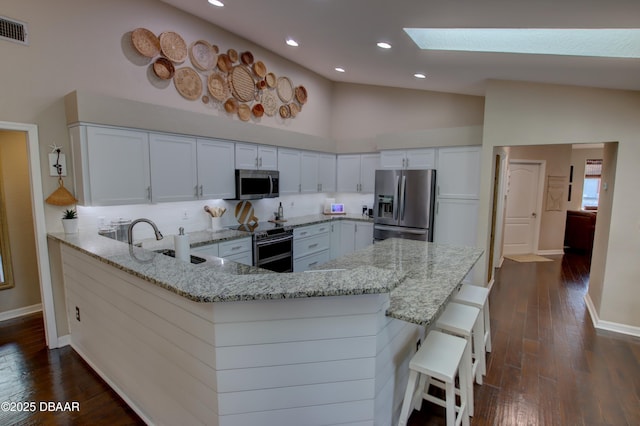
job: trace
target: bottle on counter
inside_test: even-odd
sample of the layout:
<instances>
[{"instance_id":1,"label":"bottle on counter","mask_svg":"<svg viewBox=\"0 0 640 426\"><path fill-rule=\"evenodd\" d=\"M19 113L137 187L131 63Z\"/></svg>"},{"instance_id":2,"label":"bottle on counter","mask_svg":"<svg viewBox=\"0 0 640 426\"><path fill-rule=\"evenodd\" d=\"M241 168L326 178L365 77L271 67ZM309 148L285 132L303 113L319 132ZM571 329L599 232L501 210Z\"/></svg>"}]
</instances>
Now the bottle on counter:
<instances>
[{"instance_id":1,"label":"bottle on counter","mask_svg":"<svg viewBox=\"0 0 640 426\"><path fill-rule=\"evenodd\" d=\"M280 201L277 213L277 219L280 220L284 219L283 208L282 204Z\"/></svg>"}]
</instances>

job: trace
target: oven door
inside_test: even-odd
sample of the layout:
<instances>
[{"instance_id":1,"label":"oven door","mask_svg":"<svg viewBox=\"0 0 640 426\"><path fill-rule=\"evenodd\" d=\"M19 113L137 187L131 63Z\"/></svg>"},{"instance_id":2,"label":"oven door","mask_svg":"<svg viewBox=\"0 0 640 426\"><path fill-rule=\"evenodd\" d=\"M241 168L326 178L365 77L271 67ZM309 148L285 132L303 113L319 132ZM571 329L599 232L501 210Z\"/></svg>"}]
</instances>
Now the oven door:
<instances>
[{"instance_id":1,"label":"oven door","mask_svg":"<svg viewBox=\"0 0 640 426\"><path fill-rule=\"evenodd\" d=\"M259 240L254 243L254 253L256 261L255 266L277 272L292 272L293 268L293 260L292 256L293 246L293 235L285 235Z\"/></svg>"}]
</instances>

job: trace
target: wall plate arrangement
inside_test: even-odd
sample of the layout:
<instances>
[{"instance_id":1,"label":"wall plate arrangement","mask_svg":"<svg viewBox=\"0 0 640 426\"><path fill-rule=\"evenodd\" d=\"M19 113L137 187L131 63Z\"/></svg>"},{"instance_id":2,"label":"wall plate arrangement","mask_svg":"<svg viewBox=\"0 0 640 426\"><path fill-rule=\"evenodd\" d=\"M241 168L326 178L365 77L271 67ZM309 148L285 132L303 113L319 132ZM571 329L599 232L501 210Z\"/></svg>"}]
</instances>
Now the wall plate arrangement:
<instances>
[{"instance_id":1,"label":"wall plate arrangement","mask_svg":"<svg viewBox=\"0 0 640 426\"><path fill-rule=\"evenodd\" d=\"M158 36L146 28L136 28L131 33L131 40L134 48L140 55L150 59L154 75L160 80L173 80L176 89L184 99L193 101L202 99L204 105L218 103L231 116L236 116L239 120L248 121L252 118L258 122L263 116L272 117L279 117L283 120L293 119L301 112L303 105L307 103L308 97L307 89L301 85L295 86L289 77L279 76L269 70L263 61L255 59L253 54L248 51L240 52L231 48L222 53L218 46L203 40L197 40L188 45L179 33L172 31L165 31Z\"/></svg>"}]
</instances>

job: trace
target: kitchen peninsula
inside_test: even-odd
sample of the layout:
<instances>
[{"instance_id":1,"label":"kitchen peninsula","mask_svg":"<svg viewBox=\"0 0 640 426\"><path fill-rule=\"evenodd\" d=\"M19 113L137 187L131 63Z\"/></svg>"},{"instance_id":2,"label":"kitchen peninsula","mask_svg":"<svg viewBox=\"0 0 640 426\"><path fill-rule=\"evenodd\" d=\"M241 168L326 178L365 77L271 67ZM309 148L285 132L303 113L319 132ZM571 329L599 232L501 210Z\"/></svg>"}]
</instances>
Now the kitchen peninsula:
<instances>
[{"instance_id":1,"label":"kitchen peninsula","mask_svg":"<svg viewBox=\"0 0 640 426\"><path fill-rule=\"evenodd\" d=\"M60 242L72 347L150 424L272 425L304 424L392 424L400 407L408 370L407 363L425 329L481 255L481 249L453 247L414 241L389 239L322 265L320 270L280 274L211 257L199 265L194 265L97 235L50 234L51 241ZM231 239L246 236L237 231L224 231L215 238Z\"/></svg>"}]
</instances>

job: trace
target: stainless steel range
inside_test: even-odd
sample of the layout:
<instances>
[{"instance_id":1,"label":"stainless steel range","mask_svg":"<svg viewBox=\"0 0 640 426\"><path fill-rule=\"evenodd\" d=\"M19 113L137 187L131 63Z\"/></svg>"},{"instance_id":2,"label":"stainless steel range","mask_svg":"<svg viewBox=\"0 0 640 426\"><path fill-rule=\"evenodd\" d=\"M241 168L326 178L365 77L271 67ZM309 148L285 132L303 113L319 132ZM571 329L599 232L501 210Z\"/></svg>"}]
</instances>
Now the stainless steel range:
<instances>
[{"instance_id":1,"label":"stainless steel range","mask_svg":"<svg viewBox=\"0 0 640 426\"><path fill-rule=\"evenodd\" d=\"M233 228L242 231L253 233L253 264L258 267L278 272L293 272L293 228L269 222L260 222L256 225L242 225Z\"/></svg>"}]
</instances>

